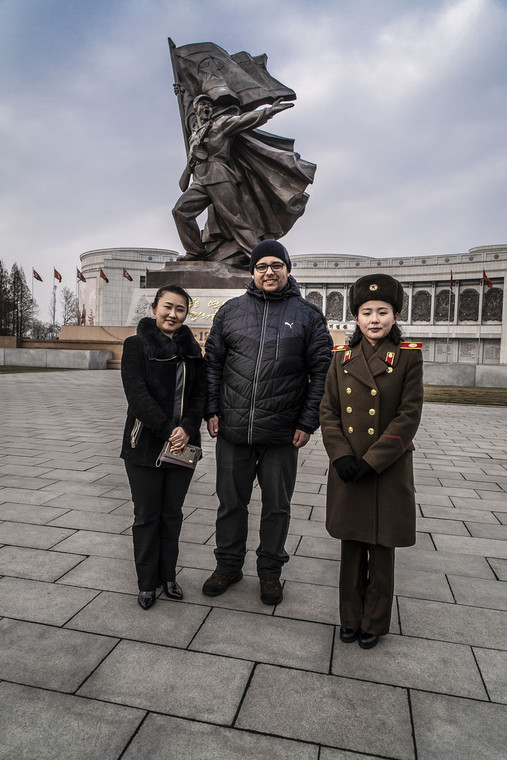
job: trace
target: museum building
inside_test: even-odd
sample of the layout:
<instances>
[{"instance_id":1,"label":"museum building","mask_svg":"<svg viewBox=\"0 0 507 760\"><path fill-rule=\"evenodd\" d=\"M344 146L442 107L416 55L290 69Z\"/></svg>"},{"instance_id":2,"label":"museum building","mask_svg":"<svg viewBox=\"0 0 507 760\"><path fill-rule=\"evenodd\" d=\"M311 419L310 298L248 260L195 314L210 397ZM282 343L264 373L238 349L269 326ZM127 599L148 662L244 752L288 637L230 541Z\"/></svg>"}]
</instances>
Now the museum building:
<instances>
[{"instance_id":1,"label":"museum building","mask_svg":"<svg viewBox=\"0 0 507 760\"><path fill-rule=\"evenodd\" d=\"M502 323L503 314L507 314L507 293L505 287L507 264L507 245L478 246L462 253L409 257L377 258L371 256L309 253L291 254L293 264L292 273L306 298L320 306L325 314L330 329L351 333L355 325L348 309L348 289L358 277L378 271L388 273L402 282L405 292L405 300L400 320L400 324L405 340L423 341L423 354L426 362L483 365L507 365L507 320ZM147 271L162 270L166 262L179 260L178 252L171 250L144 248L110 248L84 252L81 256L81 270L87 282L79 282L79 299L80 311L85 306L86 324L105 325L134 325L144 315L149 313L155 290L146 288ZM209 303L203 303L207 295L199 290L199 310L191 314L192 326L206 331L214 313L221 303L239 292L238 291L211 292Z\"/></svg>"}]
</instances>

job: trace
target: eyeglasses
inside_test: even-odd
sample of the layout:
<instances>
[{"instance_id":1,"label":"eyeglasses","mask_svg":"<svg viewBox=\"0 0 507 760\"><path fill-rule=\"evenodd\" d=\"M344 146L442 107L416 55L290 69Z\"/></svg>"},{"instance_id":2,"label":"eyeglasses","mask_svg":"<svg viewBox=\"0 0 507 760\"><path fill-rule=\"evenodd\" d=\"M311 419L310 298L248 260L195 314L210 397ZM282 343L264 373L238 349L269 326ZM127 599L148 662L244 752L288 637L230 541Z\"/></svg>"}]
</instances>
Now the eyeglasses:
<instances>
[{"instance_id":1,"label":"eyeglasses","mask_svg":"<svg viewBox=\"0 0 507 760\"><path fill-rule=\"evenodd\" d=\"M269 268L274 272L281 271L286 264L282 262L275 262L270 264L261 263L254 266L255 270L260 273L266 273Z\"/></svg>"}]
</instances>

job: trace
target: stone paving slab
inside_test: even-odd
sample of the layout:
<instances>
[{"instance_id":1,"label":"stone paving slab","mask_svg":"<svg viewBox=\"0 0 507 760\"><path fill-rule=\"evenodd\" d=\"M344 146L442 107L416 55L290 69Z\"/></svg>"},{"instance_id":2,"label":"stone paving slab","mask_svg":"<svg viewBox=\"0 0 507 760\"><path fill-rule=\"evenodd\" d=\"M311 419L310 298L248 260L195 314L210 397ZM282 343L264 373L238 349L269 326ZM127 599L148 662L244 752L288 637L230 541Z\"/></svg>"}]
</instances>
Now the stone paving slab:
<instances>
[{"instance_id":1,"label":"stone paving slab","mask_svg":"<svg viewBox=\"0 0 507 760\"><path fill-rule=\"evenodd\" d=\"M41 550L15 546L4 546L0 551L0 575L4 575L43 581L55 581L83 560L83 556Z\"/></svg>"},{"instance_id":2,"label":"stone paving slab","mask_svg":"<svg viewBox=\"0 0 507 760\"><path fill-rule=\"evenodd\" d=\"M17 522L10 522L6 521L0 524L0 542L16 546L22 546L41 549L48 549L55 546L74 533L72 530L38 525L33 525Z\"/></svg>"},{"instance_id":3,"label":"stone paving slab","mask_svg":"<svg viewBox=\"0 0 507 760\"><path fill-rule=\"evenodd\" d=\"M267 665L258 665L236 721L238 727L316 743L406 760L415 759L407 691L400 688L308 672L279 668Z\"/></svg>"},{"instance_id":4,"label":"stone paving slab","mask_svg":"<svg viewBox=\"0 0 507 760\"><path fill-rule=\"evenodd\" d=\"M14 578L4 577L0 579L0 610L4 616L18 619L55 625L62 625L97 595L96 591L78 588L68 588L57 584Z\"/></svg>"},{"instance_id":5,"label":"stone paving slab","mask_svg":"<svg viewBox=\"0 0 507 760\"><path fill-rule=\"evenodd\" d=\"M402 633L409 636L420 636L426 638L492 648L496 649L507 650L507 638L505 634L507 623L507 612L455 604L451 604L399 597L398 603Z\"/></svg>"},{"instance_id":6,"label":"stone paving slab","mask_svg":"<svg viewBox=\"0 0 507 760\"><path fill-rule=\"evenodd\" d=\"M128 536L107 534L95 531L79 530L58 544L58 550L64 552L107 557L121 559L128 559L132 557L132 539Z\"/></svg>"},{"instance_id":7,"label":"stone paving slab","mask_svg":"<svg viewBox=\"0 0 507 760\"><path fill-rule=\"evenodd\" d=\"M507 723L505 719L505 709L500 705L422 692L412 692L411 697L416 742L418 750L418 760L434 760L440 758L447 760L501 760L505 757L505 748L507 744Z\"/></svg>"},{"instance_id":8,"label":"stone paving slab","mask_svg":"<svg viewBox=\"0 0 507 760\"><path fill-rule=\"evenodd\" d=\"M474 648L474 653L488 692L491 700L498 703L507 704L507 652L487 649Z\"/></svg>"},{"instance_id":9,"label":"stone paving slab","mask_svg":"<svg viewBox=\"0 0 507 760\"><path fill-rule=\"evenodd\" d=\"M475 579L473 585L461 576L455 576L449 575L448 580L457 604L464 605L469 605L477 607L487 607L488 609L507 610L507 583L494 580L489 581L487 580Z\"/></svg>"},{"instance_id":10,"label":"stone paving slab","mask_svg":"<svg viewBox=\"0 0 507 760\"><path fill-rule=\"evenodd\" d=\"M74 696L3 682L0 686L0 734L2 738L0 745L0 760L85 760L117 760L144 717L143 711L117 705L79 698Z\"/></svg>"},{"instance_id":11,"label":"stone paving slab","mask_svg":"<svg viewBox=\"0 0 507 760\"><path fill-rule=\"evenodd\" d=\"M125 560L107 557L91 556L82 560L74 568L58 579L58 583L71 586L131 594L138 594L134 561L132 557Z\"/></svg>"},{"instance_id":12,"label":"stone paving slab","mask_svg":"<svg viewBox=\"0 0 507 760\"><path fill-rule=\"evenodd\" d=\"M102 592L66 624L67 628L110 636L181 648L185 648L190 645L209 613L210 607L201 606L172 601L160 595L148 615L137 603L136 596L125 594Z\"/></svg>"},{"instance_id":13,"label":"stone paving slab","mask_svg":"<svg viewBox=\"0 0 507 760\"><path fill-rule=\"evenodd\" d=\"M67 510L54 508L43 506L35 506L34 505L5 502L0 505L0 520L4 521L28 523L34 525L41 525L46 524L66 513Z\"/></svg>"},{"instance_id":14,"label":"stone paving slab","mask_svg":"<svg viewBox=\"0 0 507 760\"><path fill-rule=\"evenodd\" d=\"M338 641L333 654L332 673L336 675L416 689L484 700L488 699L471 647L438 641L432 641L415 637L391 635L382 639L376 648L374 657L360 648L357 644L344 644Z\"/></svg>"},{"instance_id":15,"label":"stone paving slab","mask_svg":"<svg viewBox=\"0 0 507 760\"><path fill-rule=\"evenodd\" d=\"M192 650L267 663L327 673L329 669L334 632L333 627L320 624L272 617L259 616L251 613L214 608L190 645Z\"/></svg>"},{"instance_id":16,"label":"stone paving slab","mask_svg":"<svg viewBox=\"0 0 507 760\"><path fill-rule=\"evenodd\" d=\"M170 715L226 725L232 724L239 703L248 682L253 666L251 662L136 642L122 641L104 661L77 693L81 696L86 696L103 701L123 704Z\"/></svg>"},{"instance_id":17,"label":"stone paving slab","mask_svg":"<svg viewBox=\"0 0 507 760\"><path fill-rule=\"evenodd\" d=\"M264 760L318 760L319 755L318 745L268 737L245 731L233 730L207 724L175 718L149 715L121 760L167 760L171 758L182 760Z\"/></svg>"},{"instance_id":18,"label":"stone paving slab","mask_svg":"<svg viewBox=\"0 0 507 760\"><path fill-rule=\"evenodd\" d=\"M118 639L65 630L57 627L24 622L5 618L0 621L0 678L22 684L70 693L74 692L109 653L117 643ZM14 648L16 652L16 657L11 656Z\"/></svg>"}]
</instances>

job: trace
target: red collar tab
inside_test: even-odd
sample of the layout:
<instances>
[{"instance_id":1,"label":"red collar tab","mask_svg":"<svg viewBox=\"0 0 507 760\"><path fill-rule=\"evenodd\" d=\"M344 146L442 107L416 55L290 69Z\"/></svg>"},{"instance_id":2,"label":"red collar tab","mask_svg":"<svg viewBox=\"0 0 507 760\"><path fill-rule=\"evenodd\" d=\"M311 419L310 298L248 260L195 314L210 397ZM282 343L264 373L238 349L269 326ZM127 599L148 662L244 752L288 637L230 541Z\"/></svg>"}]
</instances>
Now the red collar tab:
<instances>
[{"instance_id":1,"label":"red collar tab","mask_svg":"<svg viewBox=\"0 0 507 760\"><path fill-rule=\"evenodd\" d=\"M422 342L403 342L400 344L400 348L405 349L422 349Z\"/></svg>"},{"instance_id":2,"label":"red collar tab","mask_svg":"<svg viewBox=\"0 0 507 760\"><path fill-rule=\"evenodd\" d=\"M389 351L386 355L385 361L390 367L393 363L395 358L395 352Z\"/></svg>"}]
</instances>

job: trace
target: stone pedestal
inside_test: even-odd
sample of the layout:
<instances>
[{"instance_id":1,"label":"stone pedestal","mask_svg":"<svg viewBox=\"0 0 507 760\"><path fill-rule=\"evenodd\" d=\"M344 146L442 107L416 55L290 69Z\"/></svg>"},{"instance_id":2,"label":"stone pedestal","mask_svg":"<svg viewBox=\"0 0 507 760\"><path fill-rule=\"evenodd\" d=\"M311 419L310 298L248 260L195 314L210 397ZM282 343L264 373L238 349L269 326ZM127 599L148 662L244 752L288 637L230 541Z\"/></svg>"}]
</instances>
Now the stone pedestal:
<instances>
[{"instance_id":1,"label":"stone pedestal","mask_svg":"<svg viewBox=\"0 0 507 760\"><path fill-rule=\"evenodd\" d=\"M163 270L148 272L146 282L146 289L157 289L162 286L172 284L181 286L192 295L192 290L206 290L219 291L232 289L236 290L246 288L251 280L251 276L247 270L233 267L222 262L203 260L182 260L173 262L167 262Z\"/></svg>"}]
</instances>

